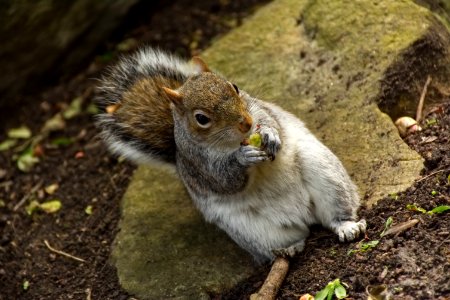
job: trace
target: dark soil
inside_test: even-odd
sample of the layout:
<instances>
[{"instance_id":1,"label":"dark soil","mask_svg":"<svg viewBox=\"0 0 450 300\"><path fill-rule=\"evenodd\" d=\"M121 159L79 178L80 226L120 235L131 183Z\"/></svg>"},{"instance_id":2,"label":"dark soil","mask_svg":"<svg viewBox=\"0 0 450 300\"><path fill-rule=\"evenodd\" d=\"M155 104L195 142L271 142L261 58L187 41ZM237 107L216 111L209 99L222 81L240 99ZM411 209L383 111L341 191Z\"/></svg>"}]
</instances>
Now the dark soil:
<instances>
[{"instance_id":1,"label":"dark soil","mask_svg":"<svg viewBox=\"0 0 450 300\"><path fill-rule=\"evenodd\" d=\"M153 6L144 4L136 8L127 24L129 30L122 35L117 36L103 47L104 52L96 57L88 69L68 81L63 82L40 95L28 96L26 105L9 110L0 110L1 129L0 134L0 143L4 141L8 130L24 125L30 128L34 136L40 134L44 123L58 113L64 110L75 97L82 97L82 113L66 122L65 128L52 133L32 148L40 160L27 174L18 170L16 158L24 150L17 147L0 153L0 300L23 299L128 299L129 295L119 287L115 268L108 261L112 243L117 232L117 226L120 215L120 200L126 189L135 166L125 162L120 162L108 153L105 147L98 137L98 132L93 123L93 116L86 111L95 95L95 80L107 64L112 63L118 55L132 50L142 44L157 46L185 57L196 55L210 44L213 38L241 24L242 20L261 4L269 0L209 1L195 1L181 0L166 6L161 5L156 13ZM25 209L31 201L36 200L40 203L55 199L60 200L63 206L58 212L49 214L37 211L28 216ZM81 262L52 251L45 245L44 240L55 249L85 260ZM53 142L59 138L72 139L65 145L54 146ZM45 188L56 183L60 187L52 194L45 192ZM92 214L86 214L85 209L92 205Z\"/></svg>"},{"instance_id":2,"label":"dark soil","mask_svg":"<svg viewBox=\"0 0 450 300\"><path fill-rule=\"evenodd\" d=\"M121 53L116 46L121 41L128 41L121 51L130 51L142 43L159 46L187 57L197 54L208 45L214 37L238 25L257 5L267 1L255 0L225 1L190 1L184 0L148 13L135 14L129 30L108 43L85 72L39 95L30 98L27 105L8 111L0 111L3 128L0 132L0 142L5 140L7 130L26 124L36 136L45 122L68 106L72 99L82 96L83 113L67 121L63 129L52 133L34 147L34 151L41 159L29 173L18 171L14 157L20 153L17 148L0 152L0 243L0 299L127 299L131 297L119 287L115 268L110 265L108 259L120 216L120 201L135 167L127 162L120 162L109 154L97 136L98 132L93 124L93 117L86 110L95 94L95 77ZM426 166L420 179L406 191L387 197L371 210L363 209L360 214L368 223L367 241L380 240L379 244L370 251L348 254L349 250L358 248L358 243L339 243L334 235L319 228L314 229L304 252L292 261L290 271L280 291L279 299L297 299L304 293L314 294L332 280L338 278L348 285L348 292L352 299L366 299L365 290L367 285L386 284L396 299L448 299L450 295L450 212L430 215L406 209L407 203L428 210L440 205L450 205L450 102L429 113L423 124L424 130L408 137L405 141L424 157ZM268 271L266 266L260 273L223 295L213 296L219 299L246 299L260 287ZM58 198L63 203L60 211L48 214L37 211L29 215L24 210L33 199L42 202ZM415 226L401 233L379 238L388 217L392 217L395 225L413 219L420 220ZM81 262L48 249L44 241L54 248L85 260ZM67 145L54 146L51 142L60 137L72 138L72 142ZM45 187L57 183L60 187L52 194L45 192ZM92 205L92 215L85 212L88 205Z\"/></svg>"}]
</instances>

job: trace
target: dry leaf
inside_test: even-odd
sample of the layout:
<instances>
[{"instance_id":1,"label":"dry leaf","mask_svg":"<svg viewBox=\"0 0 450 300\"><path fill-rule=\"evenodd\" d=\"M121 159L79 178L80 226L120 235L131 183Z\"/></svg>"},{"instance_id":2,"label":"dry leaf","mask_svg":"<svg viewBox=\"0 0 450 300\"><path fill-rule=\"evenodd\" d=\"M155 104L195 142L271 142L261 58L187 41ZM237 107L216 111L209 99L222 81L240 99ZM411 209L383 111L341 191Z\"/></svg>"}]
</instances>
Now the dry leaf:
<instances>
[{"instance_id":1,"label":"dry leaf","mask_svg":"<svg viewBox=\"0 0 450 300\"><path fill-rule=\"evenodd\" d=\"M64 110L62 114L65 119L70 119L80 114L81 112L81 106L83 99L82 97L75 97L77 98L73 99L68 108Z\"/></svg>"},{"instance_id":2,"label":"dry leaf","mask_svg":"<svg viewBox=\"0 0 450 300\"><path fill-rule=\"evenodd\" d=\"M88 205L85 209L85 212L87 215L91 215L93 210L93 206L92 205Z\"/></svg>"},{"instance_id":3,"label":"dry leaf","mask_svg":"<svg viewBox=\"0 0 450 300\"><path fill-rule=\"evenodd\" d=\"M4 151L8 150L13 147L17 144L17 140L15 139L7 139L1 143L0 144L0 151Z\"/></svg>"},{"instance_id":4,"label":"dry leaf","mask_svg":"<svg viewBox=\"0 0 450 300\"><path fill-rule=\"evenodd\" d=\"M66 125L61 113L56 113L52 118L47 120L42 128L42 130L40 131L46 132L50 132L54 131L63 130L64 129Z\"/></svg>"},{"instance_id":5,"label":"dry leaf","mask_svg":"<svg viewBox=\"0 0 450 300\"><path fill-rule=\"evenodd\" d=\"M32 151L26 151L22 154L21 154L17 162L18 169L24 172L28 172L31 171L31 170L35 164L39 163L39 158L38 158L34 156L33 155Z\"/></svg>"},{"instance_id":6,"label":"dry leaf","mask_svg":"<svg viewBox=\"0 0 450 300\"><path fill-rule=\"evenodd\" d=\"M31 131L28 127L24 126L22 126L18 128L10 129L7 133L8 137L12 139L27 139L31 137L32 135Z\"/></svg>"},{"instance_id":7,"label":"dry leaf","mask_svg":"<svg viewBox=\"0 0 450 300\"><path fill-rule=\"evenodd\" d=\"M53 184L52 184L44 188L45 192L50 195L54 194L59 187L60 186L56 183L55 183Z\"/></svg>"},{"instance_id":8,"label":"dry leaf","mask_svg":"<svg viewBox=\"0 0 450 300\"><path fill-rule=\"evenodd\" d=\"M398 224L397 224L391 227L387 230L385 231L383 236L392 235L398 234L416 225L420 221L417 219L412 219Z\"/></svg>"},{"instance_id":9,"label":"dry leaf","mask_svg":"<svg viewBox=\"0 0 450 300\"><path fill-rule=\"evenodd\" d=\"M43 203L39 205L39 208L47 213L53 213L59 211L62 206L61 201L60 201L56 199L54 200L48 201Z\"/></svg>"},{"instance_id":10,"label":"dry leaf","mask_svg":"<svg viewBox=\"0 0 450 300\"><path fill-rule=\"evenodd\" d=\"M420 144L424 144L433 142L434 141L439 137L436 136L429 136L431 137L427 137L423 139L420 143Z\"/></svg>"}]
</instances>

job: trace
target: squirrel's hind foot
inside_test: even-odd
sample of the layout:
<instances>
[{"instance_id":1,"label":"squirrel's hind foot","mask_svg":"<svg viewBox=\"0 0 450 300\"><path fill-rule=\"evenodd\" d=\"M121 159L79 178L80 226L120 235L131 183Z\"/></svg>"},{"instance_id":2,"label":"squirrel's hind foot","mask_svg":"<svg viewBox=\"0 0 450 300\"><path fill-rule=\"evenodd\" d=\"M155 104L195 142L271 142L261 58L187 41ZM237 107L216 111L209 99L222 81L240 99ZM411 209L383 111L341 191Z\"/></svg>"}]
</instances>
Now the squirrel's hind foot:
<instances>
[{"instance_id":1,"label":"squirrel's hind foot","mask_svg":"<svg viewBox=\"0 0 450 300\"><path fill-rule=\"evenodd\" d=\"M332 230L339 236L339 240L342 242L348 241L352 241L358 237L359 236L365 233L366 229L366 222L363 218L361 220L357 222L353 221L344 221L336 222L336 223L332 225Z\"/></svg>"},{"instance_id":2,"label":"squirrel's hind foot","mask_svg":"<svg viewBox=\"0 0 450 300\"><path fill-rule=\"evenodd\" d=\"M290 246L285 248L281 248L272 250L273 255L274 255L277 257L291 258L297 254L302 252L305 246L305 241L303 240L301 241L296 243Z\"/></svg>"}]
</instances>

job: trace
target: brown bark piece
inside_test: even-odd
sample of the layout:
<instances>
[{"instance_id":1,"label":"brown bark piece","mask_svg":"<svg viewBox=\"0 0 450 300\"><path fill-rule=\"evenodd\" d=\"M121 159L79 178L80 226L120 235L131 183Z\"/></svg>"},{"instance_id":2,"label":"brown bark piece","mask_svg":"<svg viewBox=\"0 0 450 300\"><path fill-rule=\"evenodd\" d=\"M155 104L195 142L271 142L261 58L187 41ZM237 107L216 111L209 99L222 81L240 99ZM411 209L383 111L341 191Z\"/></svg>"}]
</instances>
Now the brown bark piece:
<instances>
[{"instance_id":1,"label":"brown bark piece","mask_svg":"<svg viewBox=\"0 0 450 300\"><path fill-rule=\"evenodd\" d=\"M250 300L274 300L286 276L289 269L289 259L281 257L277 257L274 262L270 271L266 279L258 293L251 295Z\"/></svg>"}]
</instances>

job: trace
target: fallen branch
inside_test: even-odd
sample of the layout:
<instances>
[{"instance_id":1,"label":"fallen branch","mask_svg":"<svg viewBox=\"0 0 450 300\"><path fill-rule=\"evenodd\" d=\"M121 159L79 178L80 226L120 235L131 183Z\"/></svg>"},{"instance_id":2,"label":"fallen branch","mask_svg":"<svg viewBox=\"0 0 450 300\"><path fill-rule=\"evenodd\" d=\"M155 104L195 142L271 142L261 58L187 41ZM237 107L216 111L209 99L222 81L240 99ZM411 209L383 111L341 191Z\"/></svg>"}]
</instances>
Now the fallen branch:
<instances>
[{"instance_id":1,"label":"fallen branch","mask_svg":"<svg viewBox=\"0 0 450 300\"><path fill-rule=\"evenodd\" d=\"M266 279L258 293L252 294L250 298L252 300L271 300L275 299L279 289L284 280L289 269L289 260L285 258L281 257L277 257L274 262L268 275Z\"/></svg>"},{"instance_id":2,"label":"fallen branch","mask_svg":"<svg viewBox=\"0 0 450 300\"><path fill-rule=\"evenodd\" d=\"M419 221L418 219L412 219L410 220L393 226L387 230L386 231L383 235L383 236L392 235L397 235L416 225Z\"/></svg>"},{"instance_id":3,"label":"fallen branch","mask_svg":"<svg viewBox=\"0 0 450 300\"><path fill-rule=\"evenodd\" d=\"M47 240L44 240L44 244L46 245L49 250L55 253L62 255L80 262L86 262L85 260L67 253L53 248L53 247L50 246Z\"/></svg>"},{"instance_id":4,"label":"fallen branch","mask_svg":"<svg viewBox=\"0 0 450 300\"><path fill-rule=\"evenodd\" d=\"M419 102L416 113L416 119L417 123L419 123L422 117L422 114L424 102L428 87L431 81L431 77L429 74L425 83L420 97Z\"/></svg>"}]
</instances>

